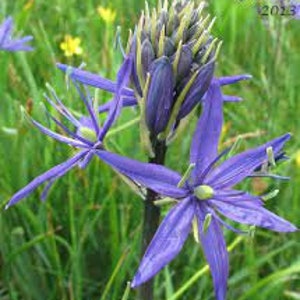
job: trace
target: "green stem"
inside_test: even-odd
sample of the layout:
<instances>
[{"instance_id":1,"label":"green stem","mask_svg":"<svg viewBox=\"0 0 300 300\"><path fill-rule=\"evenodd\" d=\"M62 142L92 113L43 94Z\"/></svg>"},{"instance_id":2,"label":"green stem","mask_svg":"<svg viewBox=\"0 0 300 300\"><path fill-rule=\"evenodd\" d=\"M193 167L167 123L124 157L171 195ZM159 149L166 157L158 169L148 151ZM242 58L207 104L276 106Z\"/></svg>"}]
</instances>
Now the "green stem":
<instances>
[{"instance_id":1,"label":"green stem","mask_svg":"<svg viewBox=\"0 0 300 300\"><path fill-rule=\"evenodd\" d=\"M159 224L160 214L160 208L154 204L154 201L157 200L157 193L147 188L147 194L145 202L144 211L144 220L142 236L142 254L143 256L152 239L157 229ZM166 141L159 141L155 138L152 138L151 141L155 156L153 158L149 158L149 162L159 164L164 166L165 157L167 148L165 142ZM153 289L154 279L148 281L139 288L139 300L153 300Z\"/></svg>"}]
</instances>

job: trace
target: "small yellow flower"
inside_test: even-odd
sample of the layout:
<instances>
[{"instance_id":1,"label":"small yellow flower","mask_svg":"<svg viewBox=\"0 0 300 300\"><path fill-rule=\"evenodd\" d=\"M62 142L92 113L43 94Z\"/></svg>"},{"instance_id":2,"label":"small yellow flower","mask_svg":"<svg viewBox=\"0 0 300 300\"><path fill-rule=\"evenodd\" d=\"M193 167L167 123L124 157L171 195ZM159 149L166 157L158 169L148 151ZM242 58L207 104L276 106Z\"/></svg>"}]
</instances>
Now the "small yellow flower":
<instances>
[{"instance_id":1,"label":"small yellow flower","mask_svg":"<svg viewBox=\"0 0 300 300\"><path fill-rule=\"evenodd\" d=\"M296 153L295 158L295 162L298 168L299 167L300 169L300 151L299 149Z\"/></svg>"},{"instance_id":2,"label":"small yellow flower","mask_svg":"<svg viewBox=\"0 0 300 300\"><path fill-rule=\"evenodd\" d=\"M97 9L98 13L100 16L104 21L104 22L108 24L113 23L116 17L116 13L115 11L110 9L111 8L105 8L101 6L100 5Z\"/></svg>"},{"instance_id":3,"label":"small yellow flower","mask_svg":"<svg viewBox=\"0 0 300 300\"><path fill-rule=\"evenodd\" d=\"M34 0L31 0L27 1L28 2L24 5L23 9L26 11L30 9L31 9L34 4Z\"/></svg>"},{"instance_id":4,"label":"small yellow flower","mask_svg":"<svg viewBox=\"0 0 300 300\"><path fill-rule=\"evenodd\" d=\"M223 141L226 137L231 127L231 122L227 122L222 126L221 137L221 141Z\"/></svg>"},{"instance_id":5,"label":"small yellow flower","mask_svg":"<svg viewBox=\"0 0 300 300\"><path fill-rule=\"evenodd\" d=\"M63 50L66 57L70 57L74 55L80 55L83 53L83 49L80 46L81 41L80 38L76 37L74 38L70 35L65 35L64 40L60 45L61 50Z\"/></svg>"}]
</instances>

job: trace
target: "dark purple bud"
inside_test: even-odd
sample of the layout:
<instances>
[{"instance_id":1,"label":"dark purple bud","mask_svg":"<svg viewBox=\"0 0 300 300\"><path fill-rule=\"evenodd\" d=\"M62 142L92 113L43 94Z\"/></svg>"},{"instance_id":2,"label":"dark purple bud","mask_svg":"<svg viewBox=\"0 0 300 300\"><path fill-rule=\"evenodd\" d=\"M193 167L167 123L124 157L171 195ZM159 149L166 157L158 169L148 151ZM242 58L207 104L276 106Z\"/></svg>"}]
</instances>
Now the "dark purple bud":
<instances>
[{"instance_id":1,"label":"dark purple bud","mask_svg":"<svg viewBox=\"0 0 300 300\"><path fill-rule=\"evenodd\" d=\"M179 120L183 118L191 112L195 106L199 103L206 92L209 86L213 76L214 68L214 63L209 63L211 64L206 65L199 73L192 85L181 107L178 115L177 120Z\"/></svg>"},{"instance_id":2,"label":"dark purple bud","mask_svg":"<svg viewBox=\"0 0 300 300\"><path fill-rule=\"evenodd\" d=\"M186 45L184 45L181 52L177 68L176 81L176 82L180 81L189 74L190 69L193 59L193 54L190 48ZM173 59L175 59L175 55L174 54Z\"/></svg>"},{"instance_id":3,"label":"dark purple bud","mask_svg":"<svg viewBox=\"0 0 300 300\"><path fill-rule=\"evenodd\" d=\"M175 45L172 39L168 37L165 38L164 52L165 56L169 56L168 57L172 56L175 52L176 48L175 50Z\"/></svg>"},{"instance_id":4,"label":"dark purple bud","mask_svg":"<svg viewBox=\"0 0 300 300\"><path fill-rule=\"evenodd\" d=\"M151 43L148 39L145 39L143 43L142 42L141 57L142 63L144 75L145 78L151 64L155 58L155 54L152 46Z\"/></svg>"},{"instance_id":5,"label":"dark purple bud","mask_svg":"<svg viewBox=\"0 0 300 300\"><path fill-rule=\"evenodd\" d=\"M163 131L167 125L170 116L173 99L173 74L172 65L167 57L163 56L153 62L150 68L151 79L150 80L146 102L146 123L149 129L152 134L157 134Z\"/></svg>"}]
</instances>

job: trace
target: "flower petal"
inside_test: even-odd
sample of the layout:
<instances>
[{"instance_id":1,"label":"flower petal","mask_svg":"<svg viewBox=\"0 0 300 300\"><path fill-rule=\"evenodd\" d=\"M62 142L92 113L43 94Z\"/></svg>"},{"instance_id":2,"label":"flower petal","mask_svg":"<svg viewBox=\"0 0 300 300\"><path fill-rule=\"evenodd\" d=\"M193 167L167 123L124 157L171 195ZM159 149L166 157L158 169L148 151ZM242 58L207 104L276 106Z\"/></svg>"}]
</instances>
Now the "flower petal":
<instances>
[{"instance_id":1,"label":"flower petal","mask_svg":"<svg viewBox=\"0 0 300 300\"><path fill-rule=\"evenodd\" d=\"M223 95L223 102L240 102L244 100L240 97L232 95Z\"/></svg>"},{"instance_id":2,"label":"flower petal","mask_svg":"<svg viewBox=\"0 0 300 300\"><path fill-rule=\"evenodd\" d=\"M181 178L179 174L163 166L155 164L147 163L140 162L135 160L102 150L97 150L96 154L106 163L121 173L125 175L131 179L155 191L160 194L171 197L176 198L182 198L188 195L188 191L182 188L178 188L177 185Z\"/></svg>"},{"instance_id":3,"label":"flower petal","mask_svg":"<svg viewBox=\"0 0 300 300\"><path fill-rule=\"evenodd\" d=\"M209 212L205 205L201 205L197 204L197 218L199 230L199 236L204 252L204 254L209 265L213 279L215 295L217 300L226 300L227 284L227 280L229 272L229 265L228 254L224 237L223 233L217 220L213 216L207 230L203 229L205 217Z\"/></svg>"},{"instance_id":4,"label":"flower petal","mask_svg":"<svg viewBox=\"0 0 300 300\"><path fill-rule=\"evenodd\" d=\"M0 25L0 50L12 51L29 51L34 49L28 45L24 44L26 43L33 39L33 37L31 36L27 36L20 38L14 38L12 37L13 27L14 26L12 17L7 17Z\"/></svg>"},{"instance_id":5,"label":"flower petal","mask_svg":"<svg viewBox=\"0 0 300 300\"><path fill-rule=\"evenodd\" d=\"M36 127L43 133L51 137L52 138L57 140L61 142L75 147L86 148L89 146L85 144L84 144L79 141L66 137L51 130L45 127L33 119L30 118L30 120L33 124Z\"/></svg>"},{"instance_id":6,"label":"flower petal","mask_svg":"<svg viewBox=\"0 0 300 300\"><path fill-rule=\"evenodd\" d=\"M122 106L125 107L137 106L138 103L135 97L122 97ZM115 103L113 102L115 101L111 100L99 106L98 111L100 113L109 111L111 106Z\"/></svg>"},{"instance_id":7,"label":"flower petal","mask_svg":"<svg viewBox=\"0 0 300 300\"><path fill-rule=\"evenodd\" d=\"M88 151L82 151L77 154L71 158L64 162L52 168L44 173L40 175L30 182L30 183L13 195L9 202L6 206L6 209L15 204L30 194L39 186L45 182L50 180L51 181L58 178L62 176L68 171L72 168L86 155Z\"/></svg>"},{"instance_id":8,"label":"flower petal","mask_svg":"<svg viewBox=\"0 0 300 300\"><path fill-rule=\"evenodd\" d=\"M292 232L298 230L294 225L283 219L259 205L258 205L253 201L249 200L244 200L240 201L237 199L233 201L223 201L209 200L215 207L219 212L228 218L240 223L244 224L253 225L269 229L274 231L281 232Z\"/></svg>"},{"instance_id":9,"label":"flower petal","mask_svg":"<svg viewBox=\"0 0 300 300\"><path fill-rule=\"evenodd\" d=\"M242 204L247 201L247 205L259 206L263 206L264 204L262 200L257 196L252 195L246 192L232 189L228 189L226 190L214 190L214 192L213 201L218 200L216 201L221 201L225 203L235 204L238 203Z\"/></svg>"},{"instance_id":10,"label":"flower petal","mask_svg":"<svg viewBox=\"0 0 300 300\"><path fill-rule=\"evenodd\" d=\"M227 76L223 77L219 77L218 80L221 86L233 84L243 80L248 80L252 78L252 75L247 74L243 74L241 75Z\"/></svg>"},{"instance_id":11,"label":"flower petal","mask_svg":"<svg viewBox=\"0 0 300 300\"><path fill-rule=\"evenodd\" d=\"M286 134L259 147L245 151L241 153L230 158L223 163L219 166L214 169L207 177L204 181L207 184L218 189L230 188L232 186L238 183L251 174L252 174L255 169L264 163L268 161L266 150L268 147L272 147L274 155L280 152L286 141L290 139L290 134Z\"/></svg>"},{"instance_id":12,"label":"flower petal","mask_svg":"<svg viewBox=\"0 0 300 300\"><path fill-rule=\"evenodd\" d=\"M203 102L203 110L195 131L192 141L190 155L190 162L196 164L192 175L195 181L201 177L201 175L213 160L217 157L218 153L218 145L223 123L223 105L222 96L221 92L220 87L217 81L213 81L207 93L206 99Z\"/></svg>"},{"instance_id":13,"label":"flower petal","mask_svg":"<svg viewBox=\"0 0 300 300\"><path fill-rule=\"evenodd\" d=\"M124 61L117 75L117 86L115 95L106 120L100 133L98 140L102 141L107 132L116 120L118 116L120 113L122 106L122 100L121 93L124 88L129 84L130 76L132 72L132 60L131 56L128 56Z\"/></svg>"},{"instance_id":14,"label":"flower petal","mask_svg":"<svg viewBox=\"0 0 300 300\"><path fill-rule=\"evenodd\" d=\"M56 66L61 70L64 72L71 70L71 72L69 76L77 81L82 83L88 85L102 89L110 92L115 93L117 89L117 84L114 82L108 79L102 77L98 75L87 71L83 71L82 69L78 68L74 68L65 64L57 63ZM122 95L130 96L134 96L134 92L130 89L126 88L122 90Z\"/></svg>"},{"instance_id":15,"label":"flower petal","mask_svg":"<svg viewBox=\"0 0 300 300\"><path fill-rule=\"evenodd\" d=\"M0 28L0 47L2 46L9 37L11 35L13 27L13 18L10 16L9 16L1 23Z\"/></svg>"},{"instance_id":16,"label":"flower petal","mask_svg":"<svg viewBox=\"0 0 300 300\"><path fill-rule=\"evenodd\" d=\"M151 278L173 259L179 253L182 248L184 243L187 238L190 231L192 222L194 215L194 206L190 198L186 198L178 203L176 206L171 209L162 222L154 236L141 262L138 270L134 277L132 284L133 289Z\"/></svg>"}]
</instances>

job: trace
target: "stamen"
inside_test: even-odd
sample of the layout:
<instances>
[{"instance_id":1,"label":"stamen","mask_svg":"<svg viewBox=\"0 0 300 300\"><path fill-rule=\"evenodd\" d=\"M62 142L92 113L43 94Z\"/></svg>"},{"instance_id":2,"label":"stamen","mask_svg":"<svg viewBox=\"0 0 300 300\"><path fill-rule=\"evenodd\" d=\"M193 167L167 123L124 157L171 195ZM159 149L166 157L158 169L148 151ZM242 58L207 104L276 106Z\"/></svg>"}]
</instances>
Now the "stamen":
<instances>
[{"instance_id":1,"label":"stamen","mask_svg":"<svg viewBox=\"0 0 300 300\"><path fill-rule=\"evenodd\" d=\"M160 57L164 55L164 49L165 33L165 26L164 24L160 33L158 47L158 57Z\"/></svg>"},{"instance_id":2,"label":"stamen","mask_svg":"<svg viewBox=\"0 0 300 300\"><path fill-rule=\"evenodd\" d=\"M207 28L207 32L210 32L216 20L216 17L214 17L211 21Z\"/></svg>"},{"instance_id":3,"label":"stamen","mask_svg":"<svg viewBox=\"0 0 300 300\"><path fill-rule=\"evenodd\" d=\"M177 71L178 66L180 57L182 52L182 40L180 40L178 46L175 57L174 61L172 67L173 65L173 71L174 77L176 77Z\"/></svg>"},{"instance_id":4,"label":"stamen","mask_svg":"<svg viewBox=\"0 0 300 300\"><path fill-rule=\"evenodd\" d=\"M195 163L191 163L193 164L190 164L184 174L181 179L177 185L177 187L182 187L187 180L190 176L191 173L195 166Z\"/></svg>"},{"instance_id":5,"label":"stamen","mask_svg":"<svg viewBox=\"0 0 300 300\"><path fill-rule=\"evenodd\" d=\"M132 40L132 31L133 30L129 29L129 34L126 47L126 53L129 54L131 46Z\"/></svg>"},{"instance_id":6,"label":"stamen","mask_svg":"<svg viewBox=\"0 0 300 300\"><path fill-rule=\"evenodd\" d=\"M155 204L153 205L160 206L161 206L172 203L177 202L177 200L173 198L167 197L164 198L159 200L157 200L153 202Z\"/></svg>"},{"instance_id":7,"label":"stamen","mask_svg":"<svg viewBox=\"0 0 300 300\"><path fill-rule=\"evenodd\" d=\"M188 19L186 15L181 19L181 22L178 29L175 42L176 45L179 45L180 41L183 39L183 35L184 31L188 25Z\"/></svg>"},{"instance_id":8,"label":"stamen","mask_svg":"<svg viewBox=\"0 0 300 300\"><path fill-rule=\"evenodd\" d=\"M276 164L274 154L273 149L272 147L268 147L266 150L267 155L268 157L268 161L273 167L277 165Z\"/></svg>"},{"instance_id":9,"label":"stamen","mask_svg":"<svg viewBox=\"0 0 300 300\"><path fill-rule=\"evenodd\" d=\"M198 223L198 221L196 217L194 217L192 223L193 235L196 242L196 243L200 243L199 238Z\"/></svg>"},{"instance_id":10,"label":"stamen","mask_svg":"<svg viewBox=\"0 0 300 300\"><path fill-rule=\"evenodd\" d=\"M207 215L206 213L205 219L203 225L202 232L205 234L207 231L211 223L212 219L212 215L213 214L209 213Z\"/></svg>"},{"instance_id":11,"label":"stamen","mask_svg":"<svg viewBox=\"0 0 300 300\"><path fill-rule=\"evenodd\" d=\"M153 45L155 45L156 39L156 26L157 18L157 14L155 9L153 9L151 19L151 41Z\"/></svg>"},{"instance_id":12,"label":"stamen","mask_svg":"<svg viewBox=\"0 0 300 300\"><path fill-rule=\"evenodd\" d=\"M250 226L248 233L248 234L250 238L254 238L255 233L256 229L256 227L257 226L254 225Z\"/></svg>"},{"instance_id":13,"label":"stamen","mask_svg":"<svg viewBox=\"0 0 300 300\"><path fill-rule=\"evenodd\" d=\"M274 189L276 190L271 191L268 193L262 196L261 195L261 199L264 201L267 201L277 196L279 192L279 189Z\"/></svg>"},{"instance_id":14,"label":"stamen","mask_svg":"<svg viewBox=\"0 0 300 300\"><path fill-rule=\"evenodd\" d=\"M205 44L209 37L208 32L205 30L204 30L200 37L201 38L198 38L196 43L193 47L192 49L193 55L196 55L199 50L203 44Z\"/></svg>"},{"instance_id":15,"label":"stamen","mask_svg":"<svg viewBox=\"0 0 300 300\"><path fill-rule=\"evenodd\" d=\"M218 38L215 38L211 43L205 53L201 60L202 63L205 63L207 60L209 56L212 52L215 47L217 42L218 42Z\"/></svg>"}]
</instances>

